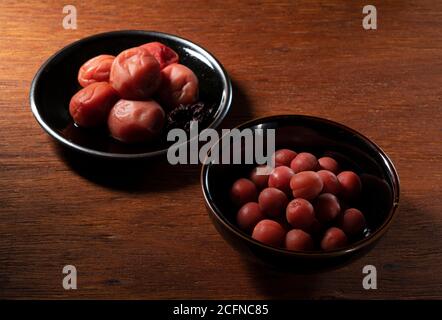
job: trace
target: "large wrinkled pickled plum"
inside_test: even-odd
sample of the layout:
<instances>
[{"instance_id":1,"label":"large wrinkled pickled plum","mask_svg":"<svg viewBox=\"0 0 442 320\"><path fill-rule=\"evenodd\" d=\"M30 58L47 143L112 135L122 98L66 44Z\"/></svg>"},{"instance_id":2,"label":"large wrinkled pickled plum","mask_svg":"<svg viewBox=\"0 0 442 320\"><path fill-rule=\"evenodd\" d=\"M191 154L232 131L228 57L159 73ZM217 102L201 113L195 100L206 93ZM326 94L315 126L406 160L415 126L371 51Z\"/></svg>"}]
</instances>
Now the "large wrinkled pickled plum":
<instances>
[{"instance_id":1,"label":"large wrinkled pickled plum","mask_svg":"<svg viewBox=\"0 0 442 320\"><path fill-rule=\"evenodd\" d=\"M122 98L132 100L144 100L150 98L152 94L156 91L161 81L160 72L160 65L153 55L151 55L147 49L140 47L134 47L126 50L120 53L115 59L112 65L109 79L110 83L118 92Z\"/></svg>"},{"instance_id":2,"label":"large wrinkled pickled plum","mask_svg":"<svg viewBox=\"0 0 442 320\"><path fill-rule=\"evenodd\" d=\"M152 100L148 101L135 101L120 99L112 109L109 115L108 122L109 131L114 138L122 142L131 143L149 141L158 135L163 127L165 120L165 113L159 104Z\"/></svg>"},{"instance_id":3,"label":"large wrinkled pickled plum","mask_svg":"<svg viewBox=\"0 0 442 320\"><path fill-rule=\"evenodd\" d=\"M180 105L180 104L185 105L194 103L198 97L198 79L191 69L181 64L174 63L161 70L161 84L158 90L158 95L160 100L165 107L174 108Z\"/></svg>"},{"instance_id":4,"label":"large wrinkled pickled plum","mask_svg":"<svg viewBox=\"0 0 442 320\"><path fill-rule=\"evenodd\" d=\"M151 55L153 55L160 65L160 69L164 69L167 66L173 63L178 63L179 59L179 57L177 53L169 47L159 42L151 42L143 45L140 47L147 49Z\"/></svg>"},{"instance_id":5,"label":"large wrinkled pickled plum","mask_svg":"<svg viewBox=\"0 0 442 320\"><path fill-rule=\"evenodd\" d=\"M95 82L108 82L110 74L111 67L115 57L111 55L99 55L89 60L82 65L79 70L78 77L78 81L81 86L85 87Z\"/></svg>"},{"instance_id":6,"label":"large wrinkled pickled plum","mask_svg":"<svg viewBox=\"0 0 442 320\"><path fill-rule=\"evenodd\" d=\"M99 126L106 123L110 110L119 98L117 93L107 82L95 82L77 92L71 99L69 106L69 111L75 123L84 127L92 127Z\"/></svg>"}]
</instances>

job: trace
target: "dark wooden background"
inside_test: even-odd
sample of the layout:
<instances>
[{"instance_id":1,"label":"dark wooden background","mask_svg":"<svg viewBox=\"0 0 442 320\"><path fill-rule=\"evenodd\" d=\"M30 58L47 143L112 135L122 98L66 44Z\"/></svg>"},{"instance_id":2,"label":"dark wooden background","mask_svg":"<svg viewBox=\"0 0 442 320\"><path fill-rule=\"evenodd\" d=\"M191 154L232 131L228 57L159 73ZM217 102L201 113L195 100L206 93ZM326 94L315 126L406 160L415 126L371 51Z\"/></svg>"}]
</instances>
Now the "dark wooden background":
<instances>
[{"instance_id":1,"label":"dark wooden background","mask_svg":"<svg viewBox=\"0 0 442 320\"><path fill-rule=\"evenodd\" d=\"M0 7L0 298L364 298L442 298L442 166L442 3L438 1L164 1L68 1L78 8L78 30L62 29L63 1L3 1ZM257 116L292 113L322 116L343 123L363 133L380 145L393 160L400 174L402 191L398 215L387 234L371 252L351 264L333 271L305 275L268 269L247 262L228 246L217 233L206 215L199 180L199 166L173 167L161 162L147 163L136 170L96 167L83 163L56 145L41 129L31 114L28 97L31 80L38 68L51 54L73 41L92 34L117 29L141 29L162 31L180 35L204 46L222 62L233 79L235 92L233 109L222 126L227 128ZM62 287L62 267L69 263L78 268L78 291L65 291ZM378 30L366 31L361 27L364 4L376 4L378 11ZM376 265L378 272L378 290L367 291L362 288L362 267L367 264Z\"/></svg>"}]
</instances>

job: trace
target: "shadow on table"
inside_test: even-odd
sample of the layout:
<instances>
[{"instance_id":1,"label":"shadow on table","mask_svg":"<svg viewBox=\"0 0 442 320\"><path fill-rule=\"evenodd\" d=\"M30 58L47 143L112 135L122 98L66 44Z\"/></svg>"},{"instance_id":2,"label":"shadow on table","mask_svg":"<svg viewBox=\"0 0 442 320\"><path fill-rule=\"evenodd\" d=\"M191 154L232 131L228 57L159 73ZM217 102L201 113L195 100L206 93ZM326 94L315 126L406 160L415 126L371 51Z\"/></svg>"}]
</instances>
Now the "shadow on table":
<instances>
[{"instance_id":1,"label":"shadow on table","mask_svg":"<svg viewBox=\"0 0 442 320\"><path fill-rule=\"evenodd\" d=\"M177 189L186 185L199 183L200 171L200 165L170 165L165 155L150 159L124 160L118 160L106 159L95 157L75 151L60 144L56 143L54 149L59 156L70 168L81 176L97 184L113 189L124 190L130 192L148 192L152 190L156 191ZM250 115L250 107L248 99L242 88L233 81L233 101L231 111L223 122L224 127L232 127L234 122L233 119L247 119Z\"/></svg>"},{"instance_id":2,"label":"shadow on table","mask_svg":"<svg viewBox=\"0 0 442 320\"><path fill-rule=\"evenodd\" d=\"M59 144L54 144L57 153L71 169L81 176L97 184L113 189L131 192L145 192L177 189L189 184L193 184L198 183L200 169L200 165L170 165L167 161L166 156L159 157L154 159L132 160L113 160L96 158L77 152Z\"/></svg>"}]
</instances>

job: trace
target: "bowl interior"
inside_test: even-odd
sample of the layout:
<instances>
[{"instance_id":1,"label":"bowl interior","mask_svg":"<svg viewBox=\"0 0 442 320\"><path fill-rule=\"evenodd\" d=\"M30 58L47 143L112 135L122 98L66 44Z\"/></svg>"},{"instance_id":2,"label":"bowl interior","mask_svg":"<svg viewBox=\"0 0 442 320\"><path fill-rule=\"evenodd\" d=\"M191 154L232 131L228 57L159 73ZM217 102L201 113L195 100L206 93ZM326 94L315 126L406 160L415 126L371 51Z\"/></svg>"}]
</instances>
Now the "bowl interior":
<instances>
[{"instance_id":1,"label":"bowl interior","mask_svg":"<svg viewBox=\"0 0 442 320\"><path fill-rule=\"evenodd\" d=\"M209 106L214 106L212 114L213 119L209 127L216 127L226 114L230 106L230 97L231 93L230 82L223 68L214 57L202 48L182 38L162 33L143 31L116 31L92 36L78 41L62 49L49 59L41 68L34 79L31 91L31 103L33 111L41 125L54 137L64 143L79 150L102 155L142 155L165 152L171 143L166 141L166 134L162 134L160 139L154 143L131 145L121 143L111 138L106 130L100 129L86 129L75 126L69 114L68 108L71 97L81 88L77 80L78 71L81 65L89 59L100 54L118 55L123 50L149 42L158 41L170 47L179 54L181 63L192 69L199 79L200 87L200 100Z\"/></svg>"},{"instance_id":2,"label":"bowl interior","mask_svg":"<svg viewBox=\"0 0 442 320\"><path fill-rule=\"evenodd\" d=\"M298 152L304 151L314 153L317 157L326 156L331 156L339 162L342 170L352 170L360 175L363 186L362 198L354 206L362 210L366 217L368 227L360 238L352 239L353 243L343 250L350 251L375 234L392 218L394 208L397 204L399 188L397 175L393 166L387 156L375 144L356 132L340 124L323 119L312 117L291 115L293 116L277 116L254 120L243 125L238 128L267 129L276 129L276 149L285 148L290 148ZM218 218L224 221L226 225L240 235L246 236L252 242L259 243L235 226L236 209L229 198L229 190L235 180L242 177L248 177L251 170L256 165L210 164L204 166L202 175L204 192L211 208Z\"/></svg>"}]
</instances>

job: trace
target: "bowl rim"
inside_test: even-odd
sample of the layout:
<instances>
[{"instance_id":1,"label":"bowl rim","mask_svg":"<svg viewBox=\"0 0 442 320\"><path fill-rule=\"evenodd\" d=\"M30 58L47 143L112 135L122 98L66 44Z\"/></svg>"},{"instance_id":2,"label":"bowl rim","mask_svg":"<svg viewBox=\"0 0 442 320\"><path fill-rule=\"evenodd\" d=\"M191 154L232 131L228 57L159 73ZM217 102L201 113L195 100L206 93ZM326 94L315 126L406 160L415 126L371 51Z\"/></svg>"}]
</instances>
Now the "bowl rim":
<instances>
[{"instance_id":1,"label":"bowl rim","mask_svg":"<svg viewBox=\"0 0 442 320\"><path fill-rule=\"evenodd\" d=\"M357 136L376 150L384 161L383 166L386 166L388 171L392 174L393 186L392 205L387 215L387 218L378 229L368 236L350 245L340 249L328 251L292 251L281 248L276 248L262 243L247 235L242 231L227 220L221 211L210 199L210 193L208 187L208 174L211 164L206 161L202 164L200 179L201 186L205 203L212 214L220 223L230 231L250 244L275 253L297 257L301 257L317 259L338 257L359 251L373 244L377 241L385 234L392 222L398 207L400 194L400 180L396 169L392 161L382 149L376 143L357 131L340 123L321 117L297 114L280 114L269 116L260 117L244 122L234 128L239 129L246 128L261 123L284 119L295 120L305 119L322 122L339 128ZM215 145L221 141L225 135L222 135Z\"/></svg>"},{"instance_id":2,"label":"bowl rim","mask_svg":"<svg viewBox=\"0 0 442 320\"><path fill-rule=\"evenodd\" d=\"M30 87L29 100L32 112L39 125L53 138L64 145L70 148L81 152L87 154L104 158L119 159L136 159L149 158L166 154L169 148L148 152L130 154L124 153L117 153L101 151L82 146L67 139L49 126L40 114L39 109L35 100L37 84L48 65L65 52L65 50L70 49L82 43L91 41L100 38L118 35L131 34L148 35L175 41L182 43L200 53L202 52L204 56L214 66L221 78L225 90L213 120L207 127L216 129L224 119L230 110L233 97L231 80L226 70L213 54L200 45L194 42L176 35L157 31L147 30L134 30L129 29L123 30L110 31L91 35L75 41L63 47L50 56L39 68L34 76ZM190 142L189 138L186 143Z\"/></svg>"}]
</instances>

